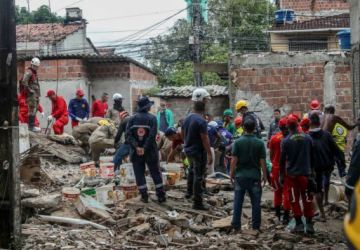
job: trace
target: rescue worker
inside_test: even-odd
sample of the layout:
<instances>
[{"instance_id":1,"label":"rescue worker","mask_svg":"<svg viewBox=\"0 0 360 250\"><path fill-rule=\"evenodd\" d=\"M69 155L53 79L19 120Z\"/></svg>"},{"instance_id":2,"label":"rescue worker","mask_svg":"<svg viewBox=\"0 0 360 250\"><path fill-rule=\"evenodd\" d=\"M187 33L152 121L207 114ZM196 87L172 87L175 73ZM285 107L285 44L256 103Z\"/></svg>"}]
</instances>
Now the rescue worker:
<instances>
[{"instance_id":1,"label":"rescue worker","mask_svg":"<svg viewBox=\"0 0 360 250\"><path fill-rule=\"evenodd\" d=\"M174 127L174 116L172 111L168 108L165 102L161 102L159 111L157 112L157 116L158 130L159 130L164 133L165 133L168 128L170 127Z\"/></svg>"},{"instance_id":2,"label":"rescue worker","mask_svg":"<svg viewBox=\"0 0 360 250\"><path fill-rule=\"evenodd\" d=\"M104 118L108 110L108 103L107 105L108 99L109 97L107 93L104 92L102 96L101 100L97 100L93 102L92 107L92 111L91 109L92 115L92 117L100 117Z\"/></svg>"},{"instance_id":3,"label":"rescue worker","mask_svg":"<svg viewBox=\"0 0 360 250\"><path fill-rule=\"evenodd\" d=\"M344 172L346 168L346 165L339 165L345 162L345 150L347 142L347 138L348 130L353 130L359 123L351 125L347 123L339 116L335 114L335 107L332 105L326 105L325 107L323 119L321 126L323 130L328 131L333 137L337 145L342 153L335 160L339 170ZM327 194L326 192L325 203L328 204Z\"/></svg>"},{"instance_id":4,"label":"rescue worker","mask_svg":"<svg viewBox=\"0 0 360 250\"><path fill-rule=\"evenodd\" d=\"M29 114L28 107L25 97L21 95L18 95L19 111L19 122L28 124L29 123L29 119L28 114ZM35 115L35 122L33 131L36 132L40 132L41 130L39 121ZM37 111L40 112L42 117L44 117L45 114L44 114L42 105L39 102L38 106Z\"/></svg>"},{"instance_id":5,"label":"rescue worker","mask_svg":"<svg viewBox=\"0 0 360 250\"><path fill-rule=\"evenodd\" d=\"M344 230L348 243L348 248L349 250L353 250L360 249L360 236L359 238L360 232L360 181L356 186L354 190L354 193L352 198L350 201L350 206L349 213L345 216L344 223Z\"/></svg>"},{"instance_id":6,"label":"rescue worker","mask_svg":"<svg viewBox=\"0 0 360 250\"><path fill-rule=\"evenodd\" d=\"M28 108L28 122L30 131L38 132L35 128L35 123L36 113L38 108L40 95L40 87L38 78L37 71L40 65L40 61L38 58L34 57L31 61L30 67L26 70L22 79L20 82L20 95L25 97Z\"/></svg>"},{"instance_id":7,"label":"rescue worker","mask_svg":"<svg viewBox=\"0 0 360 250\"><path fill-rule=\"evenodd\" d=\"M62 96L58 96L55 92L54 90L49 90L46 97L47 97L51 100L52 104L52 111L50 116L48 116L48 122L51 122L55 120L54 124L53 125L54 134L59 135L63 134L64 130L64 126L67 125L69 120L67 106L66 102Z\"/></svg>"},{"instance_id":8,"label":"rescue worker","mask_svg":"<svg viewBox=\"0 0 360 250\"><path fill-rule=\"evenodd\" d=\"M315 113L319 115L320 119L322 119L322 116L323 114L321 110L321 106L319 101L315 99L311 101L309 107L310 107L310 111L303 116L303 118L307 118L309 119L311 114L314 114Z\"/></svg>"},{"instance_id":9,"label":"rescue worker","mask_svg":"<svg viewBox=\"0 0 360 250\"><path fill-rule=\"evenodd\" d=\"M274 115L274 120L270 123L268 137L268 141L270 141L271 137L280 131L279 128L279 122L281 118L281 113L280 109L275 109L274 112L273 117Z\"/></svg>"},{"instance_id":10,"label":"rescue worker","mask_svg":"<svg viewBox=\"0 0 360 250\"><path fill-rule=\"evenodd\" d=\"M193 112L189 114L184 121L181 132L185 143L184 148L185 153L189 160L190 164L188 176L186 199L190 199L194 195L193 204L193 208L199 210L206 210L209 208L203 204L203 195L205 183L206 166L212 164L213 158L211 154L211 150L206 121L203 117L206 109L206 104L209 99L211 99L210 95L205 89L197 88L192 92Z\"/></svg>"},{"instance_id":11,"label":"rescue worker","mask_svg":"<svg viewBox=\"0 0 360 250\"><path fill-rule=\"evenodd\" d=\"M235 138L239 138L243 133L242 121L242 117L236 117L234 121L234 123L236 130L234 137Z\"/></svg>"},{"instance_id":12,"label":"rescue worker","mask_svg":"<svg viewBox=\"0 0 360 250\"><path fill-rule=\"evenodd\" d=\"M100 155L106 150L104 149L113 148L114 146L114 139L116 131L115 125L110 121L106 119L103 119L98 122L98 127L91 135L89 139L89 143L91 151L92 156L92 160L94 161L97 168L99 168L99 163Z\"/></svg>"},{"instance_id":13,"label":"rescue worker","mask_svg":"<svg viewBox=\"0 0 360 250\"><path fill-rule=\"evenodd\" d=\"M159 160L159 154L156 141L157 131L157 118L149 112L154 102L147 97L142 97L138 100L137 107L137 112L130 119L127 126L126 139L130 146L131 146L130 157L133 164L134 171L138 188L141 195L141 202L148 203L148 195L145 174L145 164L147 165L156 188L156 194L158 198L158 202L161 203L166 201L165 191L163 186L162 175L160 171Z\"/></svg>"},{"instance_id":14,"label":"rescue worker","mask_svg":"<svg viewBox=\"0 0 360 250\"><path fill-rule=\"evenodd\" d=\"M291 229L291 233L300 233L305 232L309 234L314 234L313 220L314 214L312 201L314 200L311 191L314 189L313 184L310 178L313 172L312 166L313 146L311 137L303 132L298 132L298 118L295 114L288 115L287 125L290 133L288 137L283 140L282 145L280 161L280 184L284 185L284 180L286 175L289 184L290 202L292 210L296 223L295 227ZM306 225L304 226L302 219L303 214L306 219ZM300 196L302 200L303 208L300 205Z\"/></svg>"},{"instance_id":15,"label":"rescue worker","mask_svg":"<svg viewBox=\"0 0 360 250\"><path fill-rule=\"evenodd\" d=\"M281 144L284 139L288 136L289 132L287 126L287 119L286 117L279 120L278 127L281 131L272 136L269 142L270 158L272 164L271 177L271 185L274 190L274 202L275 212L280 222L282 220L283 224L287 225L289 223L289 219L291 208L289 197L289 191L287 178L288 177L284 176L284 183L282 186L279 182L280 168ZM284 211L282 218L281 211L282 207Z\"/></svg>"},{"instance_id":16,"label":"rescue worker","mask_svg":"<svg viewBox=\"0 0 360 250\"><path fill-rule=\"evenodd\" d=\"M237 132L236 131L234 123L233 124L232 120L234 116L233 111L230 109L226 109L223 114L223 116L224 128L228 131L233 135Z\"/></svg>"},{"instance_id":17,"label":"rescue worker","mask_svg":"<svg viewBox=\"0 0 360 250\"><path fill-rule=\"evenodd\" d=\"M84 97L84 91L80 89L79 88L76 92L76 98L71 99L69 103L68 109L70 118L71 118L71 122L72 128L78 126L79 122L88 120L90 111L89 105L87 101Z\"/></svg>"},{"instance_id":18,"label":"rescue worker","mask_svg":"<svg viewBox=\"0 0 360 250\"><path fill-rule=\"evenodd\" d=\"M248 109L248 102L245 100L241 100L237 102L235 107L236 109L236 110L242 118L242 121L245 122L245 120L249 118L254 120L256 124L255 133L254 131L255 135L259 138L262 138L261 133L261 132L265 130L265 128L261 120L254 112L250 112Z\"/></svg>"},{"instance_id":19,"label":"rescue worker","mask_svg":"<svg viewBox=\"0 0 360 250\"><path fill-rule=\"evenodd\" d=\"M107 111L105 117L110 119L114 121L116 126L117 127L118 127L121 121L120 118L120 112L124 111L124 109L122 105L123 101L123 98L121 94L119 93L115 93L112 98L113 98L113 107Z\"/></svg>"},{"instance_id":20,"label":"rescue worker","mask_svg":"<svg viewBox=\"0 0 360 250\"><path fill-rule=\"evenodd\" d=\"M324 194L329 192L331 174L333 170L335 162L335 157L339 158L340 150L337 146L330 133L321 129L320 124L321 124L319 115L315 113L310 116L311 125L311 129L309 130L309 134L312 138L314 147L313 148L313 165L315 173L316 191L316 200L320 211L320 215L319 220L325 223L326 219L324 208ZM341 177L345 176L345 170L343 169L339 171ZM340 166L345 165L345 161L340 164Z\"/></svg>"},{"instance_id":21,"label":"rescue worker","mask_svg":"<svg viewBox=\"0 0 360 250\"><path fill-rule=\"evenodd\" d=\"M306 117L307 118L303 118L300 123L300 126L302 130L305 134L308 134L309 133L310 125L310 119Z\"/></svg>"},{"instance_id":22,"label":"rescue worker","mask_svg":"<svg viewBox=\"0 0 360 250\"><path fill-rule=\"evenodd\" d=\"M215 146L217 142L220 138L220 136L217 130L218 125L217 124L215 121L211 121L209 122L208 123L208 134L211 148L211 152L213 159L213 160L212 164L207 165L207 175L210 175L214 173L215 171Z\"/></svg>"},{"instance_id":23,"label":"rescue worker","mask_svg":"<svg viewBox=\"0 0 360 250\"><path fill-rule=\"evenodd\" d=\"M72 133L73 137L79 142L80 146L84 149L86 153L88 153L90 148L89 143L89 139L91 135L98 127L97 121L96 123L91 121L91 120L95 118L90 118L88 121L81 123L77 126L73 128Z\"/></svg>"},{"instance_id":24,"label":"rescue worker","mask_svg":"<svg viewBox=\"0 0 360 250\"><path fill-rule=\"evenodd\" d=\"M130 115L127 111L123 111L121 112L120 113L120 122L114 142L115 147L117 147L117 150L113 159L115 171L118 170L123 161L123 157L124 158L130 154L130 146L125 140L125 136L127 125L130 119ZM124 137L124 139L121 138ZM120 144L119 146L117 145Z\"/></svg>"},{"instance_id":25,"label":"rescue worker","mask_svg":"<svg viewBox=\"0 0 360 250\"><path fill-rule=\"evenodd\" d=\"M166 130L165 135L172 143L171 148L171 150L167 158L166 162L176 162L176 159L178 162L182 162L181 157L181 153L183 149L183 146L184 142L181 135L181 132L177 130L177 129L173 127L170 127Z\"/></svg>"}]
</instances>

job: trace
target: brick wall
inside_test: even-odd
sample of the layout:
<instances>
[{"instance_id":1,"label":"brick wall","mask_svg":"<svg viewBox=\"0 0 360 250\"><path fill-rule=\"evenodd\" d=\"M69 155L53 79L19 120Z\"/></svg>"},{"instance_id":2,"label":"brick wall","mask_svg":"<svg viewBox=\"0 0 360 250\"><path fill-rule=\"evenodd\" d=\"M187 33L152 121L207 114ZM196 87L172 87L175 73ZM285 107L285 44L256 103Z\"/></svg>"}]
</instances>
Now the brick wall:
<instances>
[{"instance_id":1,"label":"brick wall","mask_svg":"<svg viewBox=\"0 0 360 250\"><path fill-rule=\"evenodd\" d=\"M186 114L192 109L192 103L190 99L190 96L189 98L179 97L169 97L171 98L162 99L167 102L168 106L168 108L172 110L174 114L175 123L176 122L177 122L181 119L185 118ZM228 96L218 96L216 97L212 97L212 98L207 108L207 112L211 114L215 119L221 119L224 110L228 108L229 108L229 100Z\"/></svg>"},{"instance_id":2,"label":"brick wall","mask_svg":"<svg viewBox=\"0 0 360 250\"><path fill-rule=\"evenodd\" d=\"M153 81L151 82L157 81L157 76L152 73L134 64L130 63L130 80L141 81Z\"/></svg>"},{"instance_id":3,"label":"brick wall","mask_svg":"<svg viewBox=\"0 0 360 250\"><path fill-rule=\"evenodd\" d=\"M129 79L130 77L130 67L129 63L125 62L117 62L115 63L93 63L89 64L89 73L92 78L114 78Z\"/></svg>"},{"instance_id":4,"label":"brick wall","mask_svg":"<svg viewBox=\"0 0 360 250\"><path fill-rule=\"evenodd\" d=\"M346 0L294 0L281 0L280 3L280 8L283 9L292 9L296 12L300 12L305 11L303 12L311 11L312 3L313 2L314 2L313 9L313 11L317 12L318 11L341 10L346 10L348 11L350 7Z\"/></svg>"},{"instance_id":5,"label":"brick wall","mask_svg":"<svg viewBox=\"0 0 360 250\"><path fill-rule=\"evenodd\" d=\"M87 77L87 70L84 61L81 59L60 59L58 60L42 60L41 65L38 71L38 74L42 81L47 80L66 79L73 79ZM30 66L30 61L24 62L18 62L18 80L22 77L24 70Z\"/></svg>"}]
</instances>

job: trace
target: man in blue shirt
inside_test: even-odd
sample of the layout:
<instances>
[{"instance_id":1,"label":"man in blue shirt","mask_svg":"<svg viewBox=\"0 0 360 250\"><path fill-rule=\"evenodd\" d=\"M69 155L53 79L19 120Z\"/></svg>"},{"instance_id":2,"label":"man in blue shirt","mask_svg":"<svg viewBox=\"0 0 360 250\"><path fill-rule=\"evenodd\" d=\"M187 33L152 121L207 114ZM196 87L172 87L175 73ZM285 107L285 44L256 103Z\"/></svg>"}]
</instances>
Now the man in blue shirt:
<instances>
[{"instance_id":1,"label":"man in blue shirt","mask_svg":"<svg viewBox=\"0 0 360 250\"><path fill-rule=\"evenodd\" d=\"M184 149L187 156L190 162L190 165L188 177L187 193L186 198L189 198L194 195L193 209L205 210L209 209L203 204L204 178L206 171L206 166L212 164L213 160L211 153L207 124L204 118L205 108L207 100L210 99L209 93L204 89L199 88L194 90L192 97L192 101L194 102L193 113L190 113L185 119L182 128L182 136L184 139L185 144Z\"/></svg>"},{"instance_id":2,"label":"man in blue shirt","mask_svg":"<svg viewBox=\"0 0 360 250\"><path fill-rule=\"evenodd\" d=\"M79 89L76 92L76 98L70 100L68 108L69 115L72 120L72 128L78 126L79 122L82 121L86 121L89 117L90 110L89 105L87 101L84 97L84 93L83 90Z\"/></svg>"}]
</instances>

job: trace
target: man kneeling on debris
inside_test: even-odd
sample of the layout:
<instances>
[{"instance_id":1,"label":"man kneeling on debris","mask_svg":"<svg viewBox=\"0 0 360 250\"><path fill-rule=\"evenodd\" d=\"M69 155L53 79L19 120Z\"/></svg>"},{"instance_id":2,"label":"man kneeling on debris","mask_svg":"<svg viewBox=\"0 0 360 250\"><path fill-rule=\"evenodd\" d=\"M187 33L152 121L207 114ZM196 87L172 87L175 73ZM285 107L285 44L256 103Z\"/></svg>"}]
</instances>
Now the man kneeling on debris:
<instances>
[{"instance_id":1,"label":"man kneeling on debris","mask_svg":"<svg viewBox=\"0 0 360 250\"><path fill-rule=\"evenodd\" d=\"M49 90L47 93L47 97L49 98L52 103L52 111L50 116L48 116L48 124L54 122L53 126L54 134L58 135L62 135L64 131L64 126L68 124L69 120L68 113L67 105L66 102L62 96L58 96L55 92L54 90Z\"/></svg>"},{"instance_id":2,"label":"man kneeling on debris","mask_svg":"<svg viewBox=\"0 0 360 250\"><path fill-rule=\"evenodd\" d=\"M114 147L114 139L116 131L116 129L115 125L108 120L107 119L103 119L98 122L99 127L93 132L89 139L90 149L91 147L92 160L95 161L96 167L99 167L99 163L100 155L105 149Z\"/></svg>"},{"instance_id":3,"label":"man kneeling on debris","mask_svg":"<svg viewBox=\"0 0 360 250\"><path fill-rule=\"evenodd\" d=\"M159 156L156 142L157 128L157 118L149 112L154 102L150 101L148 97L142 97L138 100L137 107L137 112L132 116L128 122L126 134L126 141L131 146L130 153L131 162L132 162L137 185L140 193L142 202L147 203L148 201L148 195L145 174L145 164L147 165L151 176L154 182L156 189L156 194L158 198L158 202L161 203L166 201L165 191L163 186L162 175L160 171Z\"/></svg>"},{"instance_id":4,"label":"man kneeling on debris","mask_svg":"<svg viewBox=\"0 0 360 250\"><path fill-rule=\"evenodd\" d=\"M241 220L242 208L246 192L248 192L251 200L252 210L252 228L255 230L260 230L261 220L261 207L260 207L262 192L261 179L264 186L266 183L266 166L265 162L266 156L266 151L265 146L261 139L258 138L253 134L256 126L254 119L245 119L243 125L245 132L233 145L230 175L232 180L235 184L234 210L232 224L235 230L241 230Z\"/></svg>"},{"instance_id":5,"label":"man kneeling on debris","mask_svg":"<svg viewBox=\"0 0 360 250\"><path fill-rule=\"evenodd\" d=\"M104 118L94 117L83 123L81 123L77 126L73 128L72 133L73 137L78 141L80 145L85 151L87 154L89 151L89 139L92 134L98 127L98 121Z\"/></svg>"}]
</instances>

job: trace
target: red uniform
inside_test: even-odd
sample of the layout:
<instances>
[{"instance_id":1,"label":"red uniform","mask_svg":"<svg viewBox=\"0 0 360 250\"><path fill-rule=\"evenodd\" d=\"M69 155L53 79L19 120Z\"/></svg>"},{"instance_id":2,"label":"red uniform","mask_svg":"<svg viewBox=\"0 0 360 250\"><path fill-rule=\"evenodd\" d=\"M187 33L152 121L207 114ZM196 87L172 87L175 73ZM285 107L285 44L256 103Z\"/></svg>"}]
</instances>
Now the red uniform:
<instances>
[{"instance_id":1,"label":"red uniform","mask_svg":"<svg viewBox=\"0 0 360 250\"><path fill-rule=\"evenodd\" d=\"M281 143L283 139L283 133L279 132L272 136L269 142L270 157L272 162L271 183L272 187L275 189L274 194L274 205L275 207L279 206L283 206L284 210L290 211L291 207L289 197L289 192L288 181L286 177L284 179L284 183L283 187L279 184L280 168L281 147Z\"/></svg>"},{"instance_id":2,"label":"red uniform","mask_svg":"<svg viewBox=\"0 0 360 250\"><path fill-rule=\"evenodd\" d=\"M54 133L57 134L63 134L64 128L65 125L68 124L69 119L68 117L68 113L67 106L66 102L63 97L59 96L57 96L55 101L52 101L52 112L51 114L56 120L53 126Z\"/></svg>"},{"instance_id":3,"label":"red uniform","mask_svg":"<svg viewBox=\"0 0 360 250\"><path fill-rule=\"evenodd\" d=\"M102 100L97 100L93 103L92 108L92 117L104 117L108 110L108 104L105 102L100 101Z\"/></svg>"},{"instance_id":4,"label":"red uniform","mask_svg":"<svg viewBox=\"0 0 360 250\"><path fill-rule=\"evenodd\" d=\"M29 115L28 106L26 102L26 99L24 95L18 95L19 111L19 122L28 124L29 120ZM40 103L39 105L38 103L37 111L41 113L43 112L43 108ZM38 127L40 126L39 121L36 116L35 119L35 126Z\"/></svg>"}]
</instances>

